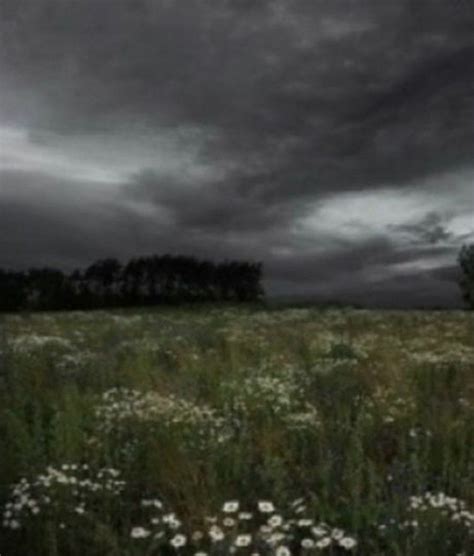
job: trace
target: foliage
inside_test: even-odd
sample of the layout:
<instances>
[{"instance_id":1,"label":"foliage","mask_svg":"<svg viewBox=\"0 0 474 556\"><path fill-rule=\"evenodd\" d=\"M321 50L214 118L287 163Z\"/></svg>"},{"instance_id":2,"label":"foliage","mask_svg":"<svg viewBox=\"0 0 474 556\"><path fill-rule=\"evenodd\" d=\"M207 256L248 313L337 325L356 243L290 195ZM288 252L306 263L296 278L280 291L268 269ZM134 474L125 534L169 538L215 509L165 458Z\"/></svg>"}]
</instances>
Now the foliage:
<instances>
[{"instance_id":1,"label":"foliage","mask_svg":"<svg viewBox=\"0 0 474 556\"><path fill-rule=\"evenodd\" d=\"M314 309L268 310L239 305L220 308L163 307L159 309L10 314L0 319L0 553L12 555L181 556L356 554L379 556L470 556L474 551L474 315L469 312L386 312L340 309L321 311Z\"/></svg>"},{"instance_id":2,"label":"foliage","mask_svg":"<svg viewBox=\"0 0 474 556\"><path fill-rule=\"evenodd\" d=\"M96 261L84 270L77 269L69 275L52 268L31 269L26 272L19 272L0 270L0 311L77 309L84 309L199 302L251 302L260 300L264 293L261 285L262 263L253 263L245 261L226 261L217 263L186 256L167 255L132 258L124 267L118 260L111 258Z\"/></svg>"}]
</instances>

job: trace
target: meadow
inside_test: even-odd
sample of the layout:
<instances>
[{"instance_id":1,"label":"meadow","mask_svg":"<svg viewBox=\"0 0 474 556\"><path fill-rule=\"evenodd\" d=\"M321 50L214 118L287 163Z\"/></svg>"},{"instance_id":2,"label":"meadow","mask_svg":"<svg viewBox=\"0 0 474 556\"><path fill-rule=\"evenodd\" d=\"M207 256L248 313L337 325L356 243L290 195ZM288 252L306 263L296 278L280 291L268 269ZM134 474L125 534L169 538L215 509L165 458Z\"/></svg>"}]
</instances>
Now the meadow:
<instances>
[{"instance_id":1,"label":"meadow","mask_svg":"<svg viewBox=\"0 0 474 556\"><path fill-rule=\"evenodd\" d=\"M197 306L180 308L17 314L0 316L0 555L27 556L277 555L473 556L474 552L474 312L448 312L299 308L272 309L262 306Z\"/></svg>"}]
</instances>

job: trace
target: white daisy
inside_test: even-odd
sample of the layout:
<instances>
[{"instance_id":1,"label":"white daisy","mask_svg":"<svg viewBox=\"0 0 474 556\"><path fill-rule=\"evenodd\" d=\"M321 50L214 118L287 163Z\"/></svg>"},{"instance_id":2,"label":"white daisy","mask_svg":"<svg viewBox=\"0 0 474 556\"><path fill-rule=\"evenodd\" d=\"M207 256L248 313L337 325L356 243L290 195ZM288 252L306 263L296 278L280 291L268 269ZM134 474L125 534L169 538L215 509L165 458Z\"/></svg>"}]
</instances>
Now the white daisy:
<instances>
[{"instance_id":1,"label":"white daisy","mask_svg":"<svg viewBox=\"0 0 474 556\"><path fill-rule=\"evenodd\" d=\"M210 529L209 531L209 535L211 539L212 542L215 542L220 541L224 539L224 532L217 525L213 525Z\"/></svg>"},{"instance_id":2,"label":"white daisy","mask_svg":"<svg viewBox=\"0 0 474 556\"><path fill-rule=\"evenodd\" d=\"M357 543L356 540L350 537L343 537L343 538L339 540L339 545L346 549L347 550L349 550L355 547Z\"/></svg>"},{"instance_id":3,"label":"white daisy","mask_svg":"<svg viewBox=\"0 0 474 556\"><path fill-rule=\"evenodd\" d=\"M177 548L181 547L185 545L187 541L186 536L181 534L178 534L173 537L170 541L170 543L173 547Z\"/></svg>"},{"instance_id":4,"label":"white daisy","mask_svg":"<svg viewBox=\"0 0 474 556\"><path fill-rule=\"evenodd\" d=\"M272 517L268 519L268 525L272 527L278 527L283 523L283 519L282 516L278 515L273 515Z\"/></svg>"},{"instance_id":5,"label":"white daisy","mask_svg":"<svg viewBox=\"0 0 474 556\"><path fill-rule=\"evenodd\" d=\"M243 534L245 535L238 535L235 540L234 542L235 546L242 547L248 546L250 545L252 541L252 537L248 534Z\"/></svg>"},{"instance_id":6,"label":"white daisy","mask_svg":"<svg viewBox=\"0 0 474 556\"><path fill-rule=\"evenodd\" d=\"M259 501L258 504L258 508L260 512L265 513L271 513L275 511L275 507L271 501Z\"/></svg>"},{"instance_id":7,"label":"white daisy","mask_svg":"<svg viewBox=\"0 0 474 556\"><path fill-rule=\"evenodd\" d=\"M222 510L223 512L228 513L232 513L238 511L239 507L239 502L235 500L231 501L229 501L224 503Z\"/></svg>"},{"instance_id":8,"label":"white daisy","mask_svg":"<svg viewBox=\"0 0 474 556\"><path fill-rule=\"evenodd\" d=\"M330 537L325 537L316 542L316 547L321 548L325 548L329 546L330 545L332 541Z\"/></svg>"},{"instance_id":9,"label":"white daisy","mask_svg":"<svg viewBox=\"0 0 474 556\"><path fill-rule=\"evenodd\" d=\"M140 538L144 538L148 537L151 533L150 531L142 527L134 527L131 531L130 536L137 539Z\"/></svg>"}]
</instances>

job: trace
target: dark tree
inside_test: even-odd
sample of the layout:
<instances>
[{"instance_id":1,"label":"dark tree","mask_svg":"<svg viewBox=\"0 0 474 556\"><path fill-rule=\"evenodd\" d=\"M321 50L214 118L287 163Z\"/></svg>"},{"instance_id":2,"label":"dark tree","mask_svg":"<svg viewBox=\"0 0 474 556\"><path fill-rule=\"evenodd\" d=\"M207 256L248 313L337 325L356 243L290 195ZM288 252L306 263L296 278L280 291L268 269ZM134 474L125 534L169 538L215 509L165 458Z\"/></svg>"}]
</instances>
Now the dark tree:
<instances>
[{"instance_id":1,"label":"dark tree","mask_svg":"<svg viewBox=\"0 0 474 556\"><path fill-rule=\"evenodd\" d=\"M238 263L237 276L236 282L234 288L236 297L238 301L255 301L259 299L263 296L263 290L261 285L262 263L255 263L241 262L243 263Z\"/></svg>"},{"instance_id":2,"label":"dark tree","mask_svg":"<svg viewBox=\"0 0 474 556\"><path fill-rule=\"evenodd\" d=\"M474 244L469 245L465 245L461 248L458 259L460 267L461 267L462 275L460 279L460 285L463 297L469 308L474 310Z\"/></svg>"},{"instance_id":3,"label":"dark tree","mask_svg":"<svg viewBox=\"0 0 474 556\"><path fill-rule=\"evenodd\" d=\"M43 309L55 309L72 308L72 303L73 291L71 282L68 279L60 270L49 268L36 269L32 268L28 272L25 285L26 299L26 304L28 308Z\"/></svg>"},{"instance_id":4,"label":"dark tree","mask_svg":"<svg viewBox=\"0 0 474 556\"><path fill-rule=\"evenodd\" d=\"M0 310L5 311L16 311L27 307L27 292L26 290L27 278L24 272L5 271L0 269Z\"/></svg>"},{"instance_id":5,"label":"dark tree","mask_svg":"<svg viewBox=\"0 0 474 556\"><path fill-rule=\"evenodd\" d=\"M144 266L146 290L147 302L148 304L153 305L159 302L159 285L162 273L161 257L155 255L145 258L144 259Z\"/></svg>"},{"instance_id":6,"label":"dark tree","mask_svg":"<svg viewBox=\"0 0 474 556\"><path fill-rule=\"evenodd\" d=\"M77 269L69 274L50 268L32 268L26 273L0 270L0 311L82 309L142 305L155 305L164 303L213 302L225 301L246 302L259 301L262 296L261 276L262 264L243 261L227 261L217 264L211 261L201 261L191 256L164 254L133 258L123 267L115 258L99 259L84 270Z\"/></svg>"},{"instance_id":7,"label":"dark tree","mask_svg":"<svg viewBox=\"0 0 474 556\"><path fill-rule=\"evenodd\" d=\"M102 306L111 306L117 293L117 285L121 270L121 265L118 260L112 258L108 258L97 261L87 268L85 272L85 278L89 285L89 289L99 299Z\"/></svg>"}]
</instances>

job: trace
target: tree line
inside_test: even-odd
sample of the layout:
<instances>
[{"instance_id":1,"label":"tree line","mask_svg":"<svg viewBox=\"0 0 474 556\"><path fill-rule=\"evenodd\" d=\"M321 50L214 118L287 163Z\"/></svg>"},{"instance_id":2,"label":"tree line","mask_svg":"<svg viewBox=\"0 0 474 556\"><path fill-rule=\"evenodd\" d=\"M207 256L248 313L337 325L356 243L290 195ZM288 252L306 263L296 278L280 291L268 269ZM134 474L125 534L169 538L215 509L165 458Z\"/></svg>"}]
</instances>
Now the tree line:
<instances>
[{"instance_id":1,"label":"tree line","mask_svg":"<svg viewBox=\"0 0 474 556\"><path fill-rule=\"evenodd\" d=\"M461 272L461 275L459 283L464 301L466 302L470 309L474 310L474 244L463 245L459 253L458 260Z\"/></svg>"},{"instance_id":2,"label":"tree line","mask_svg":"<svg viewBox=\"0 0 474 556\"><path fill-rule=\"evenodd\" d=\"M77 269L69 274L53 268L32 268L25 271L0 270L0 311L37 310L65 310L122 307L144 305L175 304L193 302L251 302L260 300L265 295L261 284L262 272L262 263L230 260L218 263L189 256L164 254L133 258L123 265L115 258L100 259L84 269Z\"/></svg>"}]
</instances>

